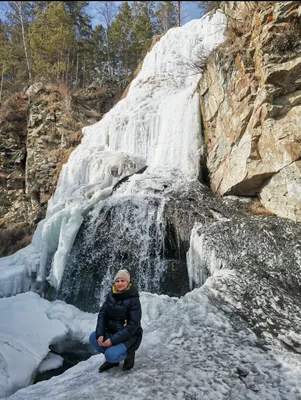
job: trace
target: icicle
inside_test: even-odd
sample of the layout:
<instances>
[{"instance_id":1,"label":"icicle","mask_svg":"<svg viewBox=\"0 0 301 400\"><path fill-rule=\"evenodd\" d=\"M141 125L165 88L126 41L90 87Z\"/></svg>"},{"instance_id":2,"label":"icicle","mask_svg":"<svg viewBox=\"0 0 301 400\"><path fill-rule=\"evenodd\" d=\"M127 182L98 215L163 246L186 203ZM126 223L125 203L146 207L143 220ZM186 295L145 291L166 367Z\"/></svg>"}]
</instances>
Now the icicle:
<instances>
[{"instance_id":1,"label":"icicle","mask_svg":"<svg viewBox=\"0 0 301 400\"><path fill-rule=\"evenodd\" d=\"M224 266L223 261L216 256L216 250L208 248L205 234L199 234L199 230L201 229L201 224L196 224L192 230L190 240L190 245L189 249L187 253L187 263L190 291L195 287L199 287L203 285L208 277L213 275L215 271L219 270Z\"/></svg>"}]
</instances>

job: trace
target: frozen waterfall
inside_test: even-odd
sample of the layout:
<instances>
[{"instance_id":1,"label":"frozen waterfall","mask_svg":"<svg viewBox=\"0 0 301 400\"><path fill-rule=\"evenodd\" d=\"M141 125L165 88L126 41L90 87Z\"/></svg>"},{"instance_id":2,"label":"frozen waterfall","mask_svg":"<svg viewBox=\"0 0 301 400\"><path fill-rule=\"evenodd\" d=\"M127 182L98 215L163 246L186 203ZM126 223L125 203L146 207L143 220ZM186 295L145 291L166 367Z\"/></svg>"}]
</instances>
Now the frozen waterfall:
<instances>
[{"instance_id":1,"label":"frozen waterfall","mask_svg":"<svg viewBox=\"0 0 301 400\"><path fill-rule=\"evenodd\" d=\"M2 265L6 267L20 261L28 277L27 287L35 280L42 285L47 279L52 287L59 288L73 243L84 218L93 208L111 195L115 185L124 178L147 166L143 186L138 195L147 197L149 192L160 198L160 191L153 188L152 177L160 177L160 182L164 187L164 180L175 189L178 183L195 181L199 175L200 153L202 144L200 123L199 100L197 86L200 76L191 65L202 54L206 55L223 40L224 16L218 12L212 16L207 15L201 19L191 21L180 28L170 29L145 57L141 71L131 84L127 96L123 99L97 123L83 129L84 136L81 143L73 152L61 172L55 194L49 202L46 217L39 225L32 244L14 255L2 260ZM130 188L140 180L132 178L129 183ZM0 292L7 290L0 283ZM17 287L13 294L18 293ZM21 274L18 270L16 277Z\"/></svg>"}]
</instances>

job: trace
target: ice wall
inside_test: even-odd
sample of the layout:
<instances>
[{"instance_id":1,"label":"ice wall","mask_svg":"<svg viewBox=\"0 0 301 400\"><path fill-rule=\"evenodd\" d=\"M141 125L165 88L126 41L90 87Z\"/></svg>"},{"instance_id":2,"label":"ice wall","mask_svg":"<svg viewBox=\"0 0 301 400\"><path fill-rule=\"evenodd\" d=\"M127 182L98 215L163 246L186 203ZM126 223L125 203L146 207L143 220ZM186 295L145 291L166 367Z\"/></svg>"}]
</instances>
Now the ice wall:
<instances>
[{"instance_id":1,"label":"ice wall","mask_svg":"<svg viewBox=\"0 0 301 400\"><path fill-rule=\"evenodd\" d=\"M147 165L148 171L163 177L166 171L177 171L178 175L188 180L198 179L199 171L199 159L201 144L199 98L196 90L200 74L190 65L202 55L206 55L223 40L224 16L218 12L213 16L206 16L201 19L191 21L180 28L173 28L166 33L145 58L141 71L131 84L127 97L119 102L100 122L83 129L84 136L81 143L71 155L67 163L63 167L54 196L49 202L46 218L42 225L42 231L37 242L31 247L36 254L40 252L40 266L35 266L38 276L36 280L42 282L47 278L54 287L59 287L68 255L84 216L98 203L110 195L113 187L119 180ZM50 274L46 268L52 260Z\"/></svg>"},{"instance_id":2,"label":"ice wall","mask_svg":"<svg viewBox=\"0 0 301 400\"><path fill-rule=\"evenodd\" d=\"M191 290L196 287L199 287L203 285L209 276L211 276L217 271L226 266L224 262L219 258L214 249L208 249L208 246L206 246L206 238L203 233L199 233L199 229L200 225L196 224L192 230L191 234L189 250L187 254L187 264L189 280L189 285Z\"/></svg>"}]
</instances>

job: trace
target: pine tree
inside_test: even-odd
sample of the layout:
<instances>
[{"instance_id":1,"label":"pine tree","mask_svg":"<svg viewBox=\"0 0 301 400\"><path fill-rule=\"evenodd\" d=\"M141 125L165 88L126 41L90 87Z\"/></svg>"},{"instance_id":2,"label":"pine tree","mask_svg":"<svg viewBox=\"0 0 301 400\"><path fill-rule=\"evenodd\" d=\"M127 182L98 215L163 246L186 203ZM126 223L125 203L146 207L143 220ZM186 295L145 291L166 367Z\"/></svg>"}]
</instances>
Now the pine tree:
<instances>
[{"instance_id":1,"label":"pine tree","mask_svg":"<svg viewBox=\"0 0 301 400\"><path fill-rule=\"evenodd\" d=\"M157 3L157 8L155 12L155 16L157 21L156 27L157 25L157 32L155 33L165 33L171 28L177 26L177 13L175 5L176 4L172 1L160 1L158 2Z\"/></svg>"},{"instance_id":2,"label":"pine tree","mask_svg":"<svg viewBox=\"0 0 301 400\"><path fill-rule=\"evenodd\" d=\"M11 59L9 55L10 53L9 41L8 32L8 25L0 20L0 58L1 62L0 67L1 74L0 95L0 103L3 97L3 86L5 76L10 77L9 72L11 69Z\"/></svg>"},{"instance_id":3,"label":"pine tree","mask_svg":"<svg viewBox=\"0 0 301 400\"><path fill-rule=\"evenodd\" d=\"M119 78L124 77L128 77L132 71L131 54L131 44L132 22L132 13L129 4L125 0L120 7L115 19L109 28L108 33L112 47L111 48L111 57L110 57L112 61L114 74L118 76Z\"/></svg>"},{"instance_id":4,"label":"pine tree","mask_svg":"<svg viewBox=\"0 0 301 400\"><path fill-rule=\"evenodd\" d=\"M58 80L65 79L68 71L68 55L75 42L75 35L72 18L65 10L64 2L48 2L45 10L38 12L29 29L29 36L30 46L32 53L32 59L33 71L37 77L49 77Z\"/></svg>"},{"instance_id":5,"label":"pine tree","mask_svg":"<svg viewBox=\"0 0 301 400\"><path fill-rule=\"evenodd\" d=\"M221 1L196 1L196 2L198 6L201 10L202 14L205 14L210 11L214 9L215 8L219 7L221 3Z\"/></svg>"},{"instance_id":6,"label":"pine tree","mask_svg":"<svg viewBox=\"0 0 301 400\"><path fill-rule=\"evenodd\" d=\"M15 77L23 76L23 80L32 79L32 73L30 57L28 46L28 32L29 24L33 16L33 3L29 1L8 1L9 11L5 14L9 24L9 34L11 46L11 55L13 60L13 64L15 64L14 73ZM24 76L24 71L27 71L27 76ZM19 72L15 71L19 69Z\"/></svg>"},{"instance_id":7,"label":"pine tree","mask_svg":"<svg viewBox=\"0 0 301 400\"><path fill-rule=\"evenodd\" d=\"M107 72L110 78L111 77L113 76L113 71L110 58L111 48L110 38L108 32L110 26L115 16L117 11L116 6L114 1L96 1L95 3L94 1L95 8L105 28L106 55L107 61Z\"/></svg>"},{"instance_id":8,"label":"pine tree","mask_svg":"<svg viewBox=\"0 0 301 400\"><path fill-rule=\"evenodd\" d=\"M1 71L3 66L4 66L4 72L10 73L9 72L11 68L10 49L9 40L8 27L7 23L5 23L0 20L0 56L1 64L0 62Z\"/></svg>"},{"instance_id":9,"label":"pine tree","mask_svg":"<svg viewBox=\"0 0 301 400\"><path fill-rule=\"evenodd\" d=\"M134 63L137 64L138 62L145 54L150 45L153 34L153 29L151 21L152 14L152 10L146 2L138 1L134 1L132 9L133 16L132 33L132 54L134 58Z\"/></svg>"},{"instance_id":10,"label":"pine tree","mask_svg":"<svg viewBox=\"0 0 301 400\"><path fill-rule=\"evenodd\" d=\"M88 5L88 1L65 1L65 9L72 20L72 24L75 34L75 47L69 49L68 58L68 67L70 63L70 81L77 85L83 86L88 74L87 67L90 49L89 41L92 32L91 19L85 10Z\"/></svg>"},{"instance_id":11,"label":"pine tree","mask_svg":"<svg viewBox=\"0 0 301 400\"><path fill-rule=\"evenodd\" d=\"M92 31L88 43L87 41L86 56L86 83L95 82L101 83L109 79L107 67L106 42L105 36L106 32L105 28L101 25L96 25Z\"/></svg>"}]
</instances>

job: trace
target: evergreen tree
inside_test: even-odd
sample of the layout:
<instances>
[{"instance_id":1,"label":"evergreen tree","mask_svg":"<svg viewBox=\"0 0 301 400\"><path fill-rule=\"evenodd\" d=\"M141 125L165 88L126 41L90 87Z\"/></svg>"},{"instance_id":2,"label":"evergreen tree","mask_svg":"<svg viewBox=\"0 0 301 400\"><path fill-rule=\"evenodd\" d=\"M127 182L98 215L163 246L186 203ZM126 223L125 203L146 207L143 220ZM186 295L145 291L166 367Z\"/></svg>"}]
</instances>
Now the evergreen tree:
<instances>
[{"instance_id":1,"label":"evergreen tree","mask_svg":"<svg viewBox=\"0 0 301 400\"><path fill-rule=\"evenodd\" d=\"M150 45L153 34L153 29L151 21L152 14L152 10L146 2L138 1L134 1L132 10L133 14L132 35L132 54L134 58L134 63L137 64L138 62L145 54Z\"/></svg>"},{"instance_id":2,"label":"evergreen tree","mask_svg":"<svg viewBox=\"0 0 301 400\"><path fill-rule=\"evenodd\" d=\"M65 79L68 71L68 55L75 42L75 35L72 18L65 10L63 1L55 2L52 1L47 3L45 10L37 12L35 19L32 23L29 30L29 38L32 55L32 64L34 73L38 77L49 77L58 80Z\"/></svg>"},{"instance_id":3,"label":"evergreen tree","mask_svg":"<svg viewBox=\"0 0 301 400\"><path fill-rule=\"evenodd\" d=\"M165 33L171 28L177 26L177 13L175 5L176 4L172 1L160 1L158 2L157 3L157 8L155 12L155 16L157 21L156 27L157 25L157 32L155 33Z\"/></svg>"},{"instance_id":4,"label":"evergreen tree","mask_svg":"<svg viewBox=\"0 0 301 400\"><path fill-rule=\"evenodd\" d=\"M116 80L124 86L149 47L153 35L157 33L164 33L170 28L180 23L182 1L137 1L131 2L123 1L116 14L116 2L111 1L95 2L95 7L102 19L102 25L98 25L92 30L90 18L86 11L88 1L11 1L8 8L7 19L4 23L0 21L0 55L2 62L2 70L15 82L21 82L27 84L31 76L35 79L43 78L50 81L63 80L70 85L82 87L94 81L99 82L111 80Z\"/></svg>"},{"instance_id":5,"label":"evergreen tree","mask_svg":"<svg viewBox=\"0 0 301 400\"><path fill-rule=\"evenodd\" d=\"M106 32L105 28L101 25L96 25L92 31L88 43L87 41L86 64L86 83L95 82L101 83L109 79L107 67L106 44Z\"/></svg>"},{"instance_id":6,"label":"evergreen tree","mask_svg":"<svg viewBox=\"0 0 301 400\"><path fill-rule=\"evenodd\" d=\"M38 12L45 11L45 10L47 6L48 1L34 1L33 4L33 9L34 19L35 17Z\"/></svg>"},{"instance_id":7,"label":"evergreen tree","mask_svg":"<svg viewBox=\"0 0 301 400\"><path fill-rule=\"evenodd\" d=\"M132 71L131 52L132 16L131 8L128 3L129 2L124 1L120 7L115 19L112 23L108 30L108 33L112 47L111 48L111 57L110 57L112 61L114 74L120 77L128 77Z\"/></svg>"},{"instance_id":8,"label":"evergreen tree","mask_svg":"<svg viewBox=\"0 0 301 400\"><path fill-rule=\"evenodd\" d=\"M65 1L65 8L72 20L72 24L75 34L75 47L69 50L68 59L73 73L70 80L76 85L83 86L88 75L87 66L89 62L90 45L89 41L92 33L91 19L85 10L88 5L88 1Z\"/></svg>"},{"instance_id":9,"label":"evergreen tree","mask_svg":"<svg viewBox=\"0 0 301 400\"><path fill-rule=\"evenodd\" d=\"M203 15L207 13L215 8L219 7L221 3L221 1L198 1L196 2L198 6L201 10L202 14Z\"/></svg>"},{"instance_id":10,"label":"evergreen tree","mask_svg":"<svg viewBox=\"0 0 301 400\"><path fill-rule=\"evenodd\" d=\"M8 29L8 24L3 22L0 19L0 58L1 62L0 66L2 72L2 70L4 66L4 73L8 73L11 71L12 65L11 67L10 47Z\"/></svg>"},{"instance_id":11,"label":"evergreen tree","mask_svg":"<svg viewBox=\"0 0 301 400\"><path fill-rule=\"evenodd\" d=\"M33 16L33 2L27 1L9 1L8 4L9 9L6 14L9 26L8 33L9 31L9 37L11 48L12 65L14 65L14 75L16 79L20 78L32 80L32 74L30 57L28 45L28 32L29 24ZM26 75L24 77L24 71L26 71Z\"/></svg>"},{"instance_id":12,"label":"evergreen tree","mask_svg":"<svg viewBox=\"0 0 301 400\"><path fill-rule=\"evenodd\" d=\"M8 32L8 28L7 24L6 24L0 20L0 58L1 62L0 67L1 78L0 76L1 81L0 86L0 103L3 97L3 86L4 78L6 78L10 77L11 65L10 50Z\"/></svg>"},{"instance_id":13,"label":"evergreen tree","mask_svg":"<svg viewBox=\"0 0 301 400\"><path fill-rule=\"evenodd\" d=\"M113 71L110 58L111 48L110 38L108 32L110 26L115 16L117 11L116 6L114 1L96 1L95 3L94 1L96 11L99 15L102 22L105 28L106 55L107 63L107 72L110 77L114 76L113 75Z\"/></svg>"}]
</instances>

